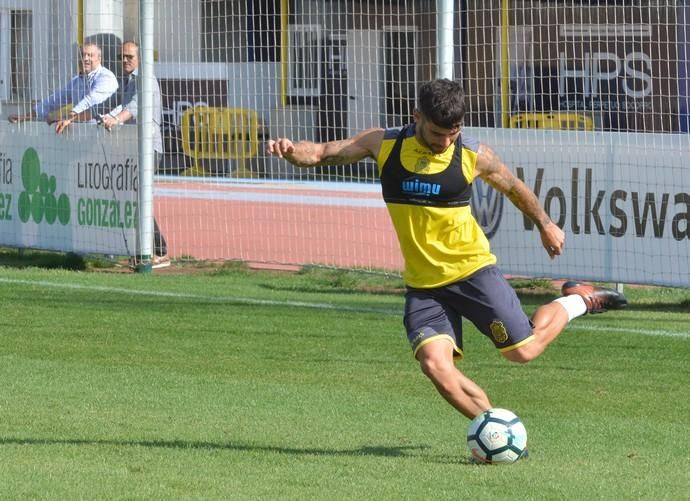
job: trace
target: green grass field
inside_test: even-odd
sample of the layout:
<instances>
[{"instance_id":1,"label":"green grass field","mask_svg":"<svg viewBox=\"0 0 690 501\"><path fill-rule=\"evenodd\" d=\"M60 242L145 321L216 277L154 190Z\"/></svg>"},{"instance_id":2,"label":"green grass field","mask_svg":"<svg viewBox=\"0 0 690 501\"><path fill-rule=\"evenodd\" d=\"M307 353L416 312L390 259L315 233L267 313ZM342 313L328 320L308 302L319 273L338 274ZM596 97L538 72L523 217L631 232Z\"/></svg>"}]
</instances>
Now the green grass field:
<instances>
[{"instance_id":1,"label":"green grass field","mask_svg":"<svg viewBox=\"0 0 690 501\"><path fill-rule=\"evenodd\" d=\"M522 366L506 362L487 340L466 323L464 371L486 389L495 406L510 408L522 416L529 434L530 459L507 466L471 465L465 439L468 421L446 405L419 371L406 343L400 316L403 299L396 279L317 270L298 274L248 271L234 267L190 273L124 274L3 267L0 276L0 499L171 499L304 500L587 499L690 499L690 291L628 287L629 310L576 319L538 361ZM527 311L556 296L556 290L527 292L523 297Z\"/></svg>"}]
</instances>

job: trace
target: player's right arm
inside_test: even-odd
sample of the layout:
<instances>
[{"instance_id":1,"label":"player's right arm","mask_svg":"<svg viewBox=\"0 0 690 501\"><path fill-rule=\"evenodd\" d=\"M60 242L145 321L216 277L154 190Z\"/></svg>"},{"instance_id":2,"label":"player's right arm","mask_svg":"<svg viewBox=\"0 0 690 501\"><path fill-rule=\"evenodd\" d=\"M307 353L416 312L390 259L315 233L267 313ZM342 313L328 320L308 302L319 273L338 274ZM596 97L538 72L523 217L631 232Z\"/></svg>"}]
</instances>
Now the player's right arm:
<instances>
[{"instance_id":1,"label":"player's right arm","mask_svg":"<svg viewBox=\"0 0 690 501\"><path fill-rule=\"evenodd\" d=\"M562 229L553 222L542 207L533 191L522 181L513 174L493 150L485 144L481 144L479 150L475 169L477 174L494 188L502 193L524 214L532 220L539 229L543 246L551 258L563 253L565 242L565 235Z\"/></svg>"},{"instance_id":2,"label":"player's right arm","mask_svg":"<svg viewBox=\"0 0 690 501\"><path fill-rule=\"evenodd\" d=\"M309 141L301 141L294 143L288 138L278 138L267 141L266 153L282 158L299 167L313 167L327 165L344 165L354 163L366 157L376 159L383 139L384 129L372 128L361 132L351 138L323 143L316 143Z\"/></svg>"}]
</instances>

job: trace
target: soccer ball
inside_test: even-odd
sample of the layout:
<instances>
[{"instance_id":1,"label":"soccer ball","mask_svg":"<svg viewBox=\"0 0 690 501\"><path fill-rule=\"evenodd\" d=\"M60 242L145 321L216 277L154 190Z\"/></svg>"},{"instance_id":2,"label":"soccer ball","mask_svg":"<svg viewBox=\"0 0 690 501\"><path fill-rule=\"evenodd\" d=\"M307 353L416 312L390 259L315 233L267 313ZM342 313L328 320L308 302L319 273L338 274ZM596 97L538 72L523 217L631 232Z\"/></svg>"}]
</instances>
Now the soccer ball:
<instances>
[{"instance_id":1,"label":"soccer ball","mask_svg":"<svg viewBox=\"0 0 690 501\"><path fill-rule=\"evenodd\" d=\"M475 417L470 423L467 436L467 442L474 459L482 463L512 463L527 455L527 433L524 425L518 416L506 409L494 408L486 411Z\"/></svg>"}]
</instances>

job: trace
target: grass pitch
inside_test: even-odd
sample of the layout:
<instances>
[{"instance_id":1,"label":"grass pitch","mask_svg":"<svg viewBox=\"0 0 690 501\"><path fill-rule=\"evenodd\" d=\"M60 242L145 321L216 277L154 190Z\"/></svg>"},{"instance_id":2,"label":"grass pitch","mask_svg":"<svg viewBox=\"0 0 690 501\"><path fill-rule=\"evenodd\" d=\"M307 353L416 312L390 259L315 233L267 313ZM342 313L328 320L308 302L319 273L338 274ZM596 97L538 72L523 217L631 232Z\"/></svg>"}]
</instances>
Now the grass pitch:
<instances>
[{"instance_id":1,"label":"grass pitch","mask_svg":"<svg viewBox=\"0 0 690 501\"><path fill-rule=\"evenodd\" d=\"M446 404L420 373L405 340L401 321L402 297L396 282L376 276L363 279L343 272L270 273L232 269L191 274L113 274L0 267L0 499L181 499L294 500L569 499L685 499L690 485L689 419L690 347L690 295L689 291L627 287L630 309L576 319L541 358L525 366L510 364L468 323L465 327L465 359L459 367L486 389L494 405L512 409L521 416L528 430L530 459L508 466L471 465L464 438L469 422ZM523 295L527 311L558 295L553 289Z\"/></svg>"}]
</instances>

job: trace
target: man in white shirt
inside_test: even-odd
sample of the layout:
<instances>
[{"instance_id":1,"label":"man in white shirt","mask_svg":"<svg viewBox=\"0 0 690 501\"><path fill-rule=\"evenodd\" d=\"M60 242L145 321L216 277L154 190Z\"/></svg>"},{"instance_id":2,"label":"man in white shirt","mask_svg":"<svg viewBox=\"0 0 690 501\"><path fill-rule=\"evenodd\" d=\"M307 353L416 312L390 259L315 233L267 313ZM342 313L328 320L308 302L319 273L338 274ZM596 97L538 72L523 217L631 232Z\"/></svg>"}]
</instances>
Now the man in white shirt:
<instances>
[{"instance_id":1,"label":"man in white shirt","mask_svg":"<svg viewBox=\"0 0 690 501\"><path fill-rule=\"evenodd\" d=\"M99 46L91 41L83 45L82 49L81 66L82 71L71 79L69 83L35 106L31 113L23 115L10 115L9 122L14 123L30 120L44 120L48 121L51 113L67 105L73 105L68 115L55 121L55 133L61 133L74 121L95 121L94 117L101 114L94 108L109 99L118 89L117 79L111 71L101 65L102 52Z\"/></svg>"}]
</instances>

